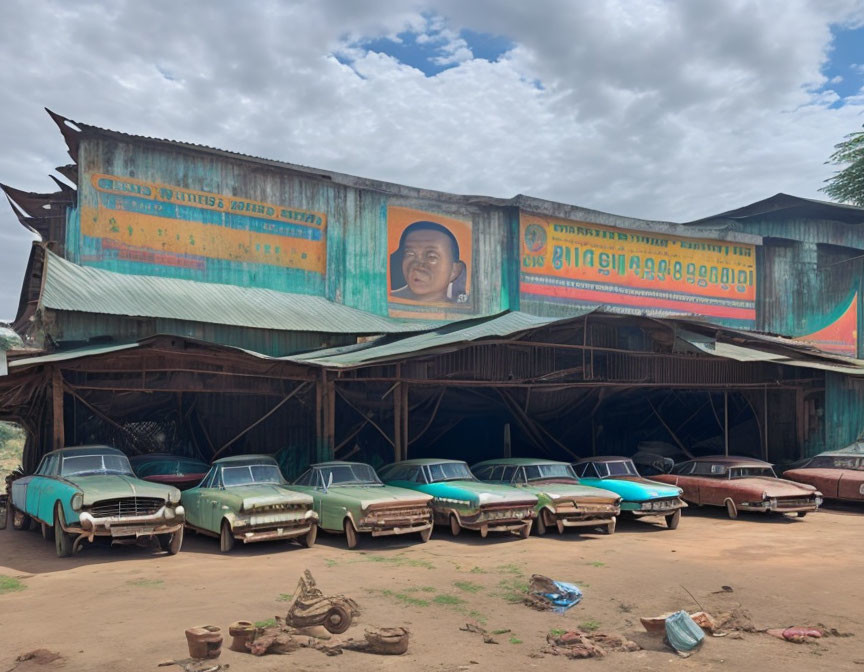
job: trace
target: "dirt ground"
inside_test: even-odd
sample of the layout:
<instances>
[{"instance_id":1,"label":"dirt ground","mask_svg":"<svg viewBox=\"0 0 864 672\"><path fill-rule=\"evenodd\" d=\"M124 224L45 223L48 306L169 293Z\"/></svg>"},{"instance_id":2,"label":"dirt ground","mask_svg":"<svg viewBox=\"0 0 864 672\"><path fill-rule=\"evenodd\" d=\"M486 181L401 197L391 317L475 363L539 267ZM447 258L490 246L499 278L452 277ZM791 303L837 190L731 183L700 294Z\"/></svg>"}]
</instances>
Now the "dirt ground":
<instances>
[{"instance_id":1,"label":"dirt ground","mask_svg":"<svg viewBox=\"0 0 864 672\"><path fill-rule=\"evenodd\" d=\"M861 559L864 554L864 508L844 505L800 519L748 515L731 522L719 512L689 509L675 532L641 521L622 521L613 537L587 533L521 540L464 533L455 539L439 528L428 545L416 544L412 540L368 539L355 552L344 549L342 537L322 534L313 550L280 543L249 545L222 556L214 539L189 535L179 556L172 557L139 547L89 547L74 559L57 559L52 545L35 532L0 531L0 574L19 580L24 589L0 591L0 672L13 668L17 655L43 647L64 657L48 664L21 663L16 670L111 670L117 672L154 669L161 660L187 657L184 628L209 623L226 628L234 620L262 621L282 612L304 568L310 568L325 593L343 593L356 599L364 613L344 636L362 637L364 626L408 626L412 636L409 653L400 657L384 657L349 651L334 658L308 648L283 656L256 658L224 649L219 661L238 671L294 670L507 670L588 668L598 670L864 670L864 582ZM757 632L739 638L707 638L703 648L688 659L677 658L658 638L644 633L637 617L682 609L697 610L696 601L713 614L739 607L749 611L757 628L823 624L855 636L825 638L814 644L792 644ZM580 626L628 636L644 649L583 662L541 654L548 633ZM564 614L537 612L515 601L532 572L575 583L583 589L584 600ZM509 630L494 636L498 644L485 644L480 635L459 630L468 622L481 624L489 631Z\"/></svg>"}]
</instances>

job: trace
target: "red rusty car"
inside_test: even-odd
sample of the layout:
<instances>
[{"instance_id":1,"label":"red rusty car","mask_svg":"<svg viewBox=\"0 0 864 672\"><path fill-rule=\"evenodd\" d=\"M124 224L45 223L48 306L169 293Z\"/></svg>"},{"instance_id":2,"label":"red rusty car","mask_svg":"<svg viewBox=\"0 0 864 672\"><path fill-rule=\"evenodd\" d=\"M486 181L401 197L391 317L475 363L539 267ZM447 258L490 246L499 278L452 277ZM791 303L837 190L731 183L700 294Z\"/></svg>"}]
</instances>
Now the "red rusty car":
<instances>
[{"instance_id":1,"label":"red rusty car","mask_svg":"<svg viewBox=\"0 0 864 672\"><path fill-rule=\"evenodd\" d=\"M809 484L818 488L826 498L853 501L864 501L864 445L857 443L840 450L825 452L792 465L783 474L784 478L797 482Z\"/></svg>"},{"instance_id":2,"label":"red rusty car","mask_svg":"<svg viewBox=\"0 0 864 672\"><path fill-rule=\"evenodd\" d=\"M698 458L677 464L669 474L652 475L652 480L676 485L683 490L683 500L699 505L725 506L730 518L735 519L740 511L795 513L801 518L808 512L817 510L822 501L822 494L812 486L778 478L770 463L753 458L730 456L713 456Z\"/></svg>"}]
</instances>

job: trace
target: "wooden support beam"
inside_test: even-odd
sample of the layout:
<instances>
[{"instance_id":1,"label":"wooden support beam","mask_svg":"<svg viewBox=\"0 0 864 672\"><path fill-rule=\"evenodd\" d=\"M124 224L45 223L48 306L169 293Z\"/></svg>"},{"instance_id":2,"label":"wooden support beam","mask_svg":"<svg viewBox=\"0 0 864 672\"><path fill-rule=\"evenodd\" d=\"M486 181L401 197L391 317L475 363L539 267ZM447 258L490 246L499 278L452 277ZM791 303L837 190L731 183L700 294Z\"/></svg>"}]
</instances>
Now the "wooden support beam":
<instances>
[{"instance_id":1,"label":"wooden support beam","mask_svg":"<svg viewBox=\"0 0 864 672\"><path fill-rule=\"evenodd\" d=\"M55 450L65 447L65 435L63 395L64 395L63 378L61 371L57 368L52 368L52 416L53 420L52 447Z\"/></svg>"},{"instance_id":2,"label":"wooden support beam","mask_svg":"<svg viewBox=\"0 0 864 672\"><path fill-rule=\"evenodd\" d=\"M393 462L400 462L402 458L403 413L402 406L403 397L401 391L401 383L397 383L397 388L393 395L393 411L394 415L393 440Z\"/></svg>"}]
</instances>

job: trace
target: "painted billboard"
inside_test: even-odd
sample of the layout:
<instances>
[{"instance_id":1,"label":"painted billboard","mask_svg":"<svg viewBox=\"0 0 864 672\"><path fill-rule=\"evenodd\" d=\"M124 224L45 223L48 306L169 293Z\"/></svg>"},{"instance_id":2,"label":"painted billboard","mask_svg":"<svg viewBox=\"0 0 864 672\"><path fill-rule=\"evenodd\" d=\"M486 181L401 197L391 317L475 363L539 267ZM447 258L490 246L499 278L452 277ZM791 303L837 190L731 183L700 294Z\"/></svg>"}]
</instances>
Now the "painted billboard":
<instances>
[{"instance_id":1,"label":"painted billboard","mask_svg":"<svg viewBox=\"0 0 864 672\"><path fill-rule=\"evenodd\" d=\"M456 314L474 312L471 290L472 252L472 221L404 207L390 206L387 210L388 254L388 311L391 316L403 318L446 319Z\"/></svg>"},{"instance_id":2,"label":"painted billboard","mask_svg":"<svg viewBox=\"0 0 864 672\"><path fill-rule=\"evenodd\" d=\"M127 273L169 275L208 282L222 282L235 276L238 284L250 284L297 291L298 280L318 278L307 291L321 291L326 270L326 235L327 219L324 213L299 209L283 203L266 203L227 194L198 191L160 183L142 181L128 177L95 173L88 176L87 185L92 191L81 203L79 263L101 266ZM256 274L263 279L258 284L254 281Z\"/></svg>"},{"instance_id":3,"label":"painted billboard","mask_svg":"<svg viewBox=\"0 0 864 672\"><path fill-rule=\"evenodd\" d=\"M621 229L589 223L545 217L523 213L520 217L520 299L576 306L600 305L630 313L657 314L697 314L751 329L755 326L756 272L755 246L679 237L648 232Z\"/></svg>"},{"instance_id":4,"label":"painted billboard","mask_svg":"<svg viewBox=\"0 0 864 672\"><path fill-rule=\"evenodd\" d=\"M856 291L851 298L841 304L838 309L824 319L825 326L805 335L796 337L796 339L814 346L822 350L855 358L857 351L857 337L858 295Z\"/></svg>"}]
</instances>

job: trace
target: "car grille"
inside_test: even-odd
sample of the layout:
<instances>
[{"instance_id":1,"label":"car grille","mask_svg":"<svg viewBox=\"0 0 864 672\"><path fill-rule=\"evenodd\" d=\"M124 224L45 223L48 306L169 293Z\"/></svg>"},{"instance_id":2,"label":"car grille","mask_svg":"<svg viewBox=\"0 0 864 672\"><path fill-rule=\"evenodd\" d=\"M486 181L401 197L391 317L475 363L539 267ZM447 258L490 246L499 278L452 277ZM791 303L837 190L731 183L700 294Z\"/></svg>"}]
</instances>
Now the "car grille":
<instances>
[{"instance_id":1,"label":"car grille","mask_svg":"<svg viewBox=\"0 0 864 672\"><path fill-rule=\"evenodd\" d=\"M788 508L793 508L813 505L815 502L813 498L792 498L788 499L777 499L777 509Z\"/></svg>"},{"instance_id":2,"label":"car grille","mask_svg":"<svg viewBox=\"0 0 864 672\"><path fill-rule=\"evenodd\" d=\"M423 506L411 505L413 506L401 507L371 508L370 509L364 519L370 522L376 521L385 522L396 525L402 522L408 522L413 519L420 518L427 518L431 517L431 509L427 506Z\"/></svg>"},{"instance_id":3,"label":"car grille","mask_svg":"<svg viewBox=\"0 0 864 672\"><path fill-rule=\"evenodd\" d=\"M156 514L164 504L164 500L160 498L146 497L124 497L97 501L89 509L90 513L95 517L147 516Z\"/></svg>"}]
</instances>

